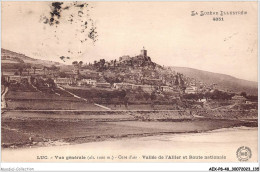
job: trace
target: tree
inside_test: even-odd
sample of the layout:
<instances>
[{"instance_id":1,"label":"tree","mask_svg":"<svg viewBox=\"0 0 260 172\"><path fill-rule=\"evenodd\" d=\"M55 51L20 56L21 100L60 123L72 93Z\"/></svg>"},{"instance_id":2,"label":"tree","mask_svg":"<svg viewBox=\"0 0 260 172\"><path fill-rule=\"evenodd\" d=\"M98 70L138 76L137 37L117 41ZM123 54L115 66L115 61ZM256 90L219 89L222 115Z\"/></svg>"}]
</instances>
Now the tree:
<instances>
[{"instance_id":1,"label":"tree","mask_svg":"<svg viewBox=\"0 0 260 172\"><path fill-rule=\"evenodd\" d=\"M143 96L144 97L146 101L148 101L150 97L150 94L148 93L144 93Z\"/></svg>"},{"instance_id":2,"label":"tree","mask_svg":"<svg viewBox=\"0 0 260 172\"><path fill-rule=\"evenodd\" d=\"M150 97L152 101L156 100L156 96L157 97L154 91L153 91L150 96Z\"/></svg>"},{"instance_id":3,"label":"tree","mask_svg":"<svg viewBox=\"0 0 260 172\"><path fill-rule=\"evenodd\" d=\"M197 94L185 94L183 97L183 98L188 99L198 100L199 99L199 95Z\"/></svg>"},{"instance_id":4,"label":"tree","mask_svg":"<svg viewBox=\"0 0 260 172\"><path fill-rule=\"evenodd\" d=\"M7 82L5 77L4 77L2 72L1 79L1 83L2 85L7 86L8 82Z\"/></svg>"},{"instance_id":5,"label":"tree","mask_svg":"<svg viewBox=\"0 0 260 172\"><path fill-rule=\"evenodd\" d=\"M124 104L127 109L128 107L128 102L129 98L127 97L125 97L124 100Z\"/></svg>"},{"instance_id":6,"label":"tree","mask_svg":"<svg viewBox=\"0 0 260 172\"><path fill-rule=\"evenodd\" d=\"M20 76L21 76L24 69L23 66L20 66L18 69Z\"/></svg>"},{"instance_id":7,"label":"tree","mask_svg":"<svg viewBox=\"0 0 260 172\"><path fill-rule=\"evenodd\" d=\"M27 63L23 65L23 67L25 70L26 72L27 70L28 76L30 74L31 64Z\"/></svg>"},{"instance_id":8,"label":"tree","mask_svg":"<svg viewBox=\"0 0 260 172\"><path fill-rule=\"evenodd\" d=\"M31 68L31 64L27 63L25 64L25 68L30 69Z\"/></svg>"},{"instance_id":9,"label":"tree","mask_svg":"<svg viewBox=\"0 0 260 172\"><path fill-rule=\"evenodd\" d=\"M20 72L16 71L15 70L14 75L19 75L19 73Z\"/></svg>"},{"instance_id":10,"label":"tree","mask_svg":"<svg viewBox=\"0 0 260 172\"><path fill-rule=\"evenodd\" d=\"M143 99L143 95L141 94L136 94L135 97L138 101L139 100Z\"/></svg>"},{"instance_id":11,"label":"tree","mask_svg":"<svg viewBox=\"0 0 260 172\"><path fill-rule=\"evenodd\" d=\"M78 62L77 61L73 61L72 64L73 66L77 66L78 64Z\"/></svg>"},{"instance_id":12,"label":"tree","mask_svg":"<svg viewBox=\"0 0 260 172\"><path fill-rule=\"evenodd\" d=\"M230 94L226 92L220 91L216 89L217 90L213 90L215 91L211 94L211 98L213 99L226 100L230 100L232 98L233 94Z\"/></svg>"},{"instance_id":13,"label":"tree","mask_svg":"<svg viewBox=\"0 0 260 172\"><path fill-rule=\"evenodd\" d=\"M241 92L240 95L246 98L247 96L246 92Z\"/></svg>"},{"instance_id":14,"label":"tree","mask_svg":"<svg viewBox=\"0 0 260 172\"><path fill-rule=\"evenodd\" d=\"M125 98L126 94L126 92L127 91L123 90L119 92L119 97L121 100Z\"/></svg>"},{"instance_id":15,"label":"tree","mask_svg":"<svg viewBox=\"0 0 260 172\"><path fill-rule=\"evenodd\" d=\"M144 90L140 87L142 86L138 86L136 91L139 93L142 93L143 91Z\"/></svg>"},{"instance_id":16,"label":"tree","mask_svg":"<svg viewBox=\"0 0 260 172\"><path fill-rule=\"evenodd\" d=\"M183 88L184 86L184 82L182 78L180 76L180 84Z\"/></svg>"},{"instance_id":17,"label":"tree","mask_svg":"<svg viewBox=\"0 0 260 172\"><path fill-rule=\"evenodd\" d=\"M118 61L114 60L113 63L113 67L117 66L116 65L116 62Z\"/></svg>"},{"instance_id":18,"label":"tree","mask_svg":"<svg viewBox=\"0 0 260 172\"><path fill-rule=\"evenodd\" d=\"M95 59L94 63L94 67L97 67L97 61Z\"/></svg>"},{"instance_id":19,"label":"tree","mask_svg":"<svg viewBox=\"0 0 260 172\"><path fill-rule=\"evenodd\" d=\"M154 91L153 91L150 96L151 102L151 108L154 108L155 101L157 97Z\"/></svg>"},{"instance_id":20,"label":"tree","mask_svg":"<svg viewBox=\"0 0 260 172\"><path fill-rule=\"evenodd\" d=\"M48 68L52 73L53 74L59 70L59 67L57 67L54 65L52 65L52 66Z\"/></svg>"},{"instance_id":21,"label":"tree","mask_svg":"<svg viewBox=\"0 0 260 172\"><path fill-rule=\"evenodd\" d=\"M44 73L45 76L46 74L46 69L49 69L45 66L43 67Z\"/></svg>"},{"instance_id":22,"label":"tree","mask_svg":"<svg viewBox=\"0 0 260 172\"><path fill-rule=\"evenodd\" d=\"M49 69L53 71L55 71L59 69L59 68L54 65L52 65Z\"/></svg>"},{"instance_id":23,"label":"tree","mask_svg":"<svg viewBox=\"0 0 260 172\"><path fill-rule=\"evenodd\" d=\"M79 73L79 67L81 63L79 63L76 61L72 62L72 63L74 67L77 72L78 75Z\"/></svg>"},{"instance_id":24,"label":"tree","mask_svg":"<svg viewBox=\"0 0 260 172\"><path fill-rule=\"evenodd\" d=\"M28 79L24 78L22 79L21 80L21 84L25 86L28 86L29 82L28 84Z\"/></svg>"},{"instance_id":25,"label":"tree","mask_svg":"<svg viewBox=\"0 0 260 172\"><path fill-rule=\"evenodd\" d=\"M105 59L100 59L100 68L102 68L103 70L105 63Z\"/></svg>"},{"instance_id":26,"label":"tree","mask_svg":"<svg viewBox=\"0 0 260 172\"><path fill-rule=\"evenodd\" d=\"M175 85L179 85L178 76L177 74L175 81Z\"/></svg>"},{"instance_id":27,"label":"tree","mask_svg":"<svg viewBox=\"0 0 260 172\"><path fill-rule=\"evenodd\" d=\"M78 64L80 68L82 67L83 63L81 60Z\"/></svg>"},{"instance_id":28,"label":"tree","mask_svg":"<svg viewBox=\"0 0 260 172\"><path fill-rule=\"evenodd\" d=\"M55 84L53 79L49 78L46 80L46 82L50 88L53 88L51 89L55 88Z\"/></svg>"},{"instance_id":29,"label":"tree","mask_svg":"<svg viewBox=\"0 0 260 172\"><path fill-rule=\"evenodd\" d=\"M61 78L66 78L67 76L68 75L64 72L60 72L59 75Z\"/></svg>"},{"instance_id":30,"label":"tree","mask_svg":"<svg viewBox=\"0 0 260 172\"><path fill-rule=\"evenodd\" d=\"M198 93L198 99L203 99L204 95L202 93Z\"/></svg>"},{"instance_id":31,"label":"tree","mask_svg":"<svg viewBox=\"0 0 260 172\"><path fill-rule=\"evenodd\" d=\"M34 75L35 74L36 68L35 66L31 67L33 68Z\"/></svg>"},{"instance_id":32,"label":"tree","mask_svg":"<svg viewBox=\"0 0 260 172\"><path fill-rule=\"evenodd\" d=\"M79 73L78 74L76 77L77 80L80 80L84 78L84 76Z\"/></svg>"},{"instance_id":33,"label":"tree","mask_svg":"<svg viewBox=\"0 0 260 172\"><path fill-rule=\"evenodd\" d=\"M211 93L210 92L206 92L204 95L206 99L207 99L211 98Z\"/></svg>"},{"instance_id":34,"label":"tree","mask_svg":"<svg viewBox=\"0 0 260 172\"><path fill-rule=\"evenodd\" d=\"M258 96L256 95L257 96L253 95L248 95L247 98L248 100L253 101L258 101Z\"/></svg>"}]
</instances>

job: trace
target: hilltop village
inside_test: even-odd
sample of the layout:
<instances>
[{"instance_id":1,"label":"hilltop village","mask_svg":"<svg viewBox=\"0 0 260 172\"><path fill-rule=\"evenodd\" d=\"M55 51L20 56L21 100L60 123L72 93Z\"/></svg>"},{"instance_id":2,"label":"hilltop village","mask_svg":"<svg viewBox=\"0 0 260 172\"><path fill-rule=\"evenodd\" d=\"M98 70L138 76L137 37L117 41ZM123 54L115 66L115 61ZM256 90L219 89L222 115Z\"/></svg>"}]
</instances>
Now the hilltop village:
<instances>
[{"instance_id":1,"label":"hilltop village","mask_svg":"<svg viewBox=\"0 0 260 172\"><path fill-rule=\"evenodd\" d=\"M149 55L147 50L144 47L137 56L131 57L128 55L122 56L117 59L108 61L104 59L85 64L81 61L75 61L70 65L59 65L59 63L42 61L40 62L25 55L2 49L2 85L8 85L13 90L25 88L31 88L31 90L35 90L58 96L67 95L77 96L80 98L89 102L109 105L124 104L127 108L129 104L150 104L153 108L155 104L168 105L172 105L172 109L180 108L202 107L204 102L211 99L220 100L231 100L250 104L254 104L256 97L248 97L246 93L236 94L230 91L220 90L216 89L216 84L206 84L193 78L189 78L182 74L175 71L170 67L164 67L154 63Z\"/></svg>"},{"instance_id":2,"label":"hilltop village","mask_svg":"<svg viewBox=\"0 0 260 172\"><path fill-rule=\"evenodd\" d=\"M70 72L62 73L63 77L56 75L54 82L61 85L69 85L81 87L111 88L117 90L131 90L131 91L139 89L147 93L157 92L160 93L166 92L171 93L175 95L179 95L181 93L188 93L188 94L206 91L212 89L208 86L207 88L200 83L201 88L196 86L196 81L189 78L185 78L182 74L177 73L169 68L168 69L158 65L156 63L152 62L151 58L147 55L147 50L142 49L140 55L133 57L128 56L128 55L120 57L118 60L105 61L105 59L101 59L100 61L94 61L93 65L91 63L83 65L83 63L78 61L73 62L74 69Z\"/></svg>"},{"instance_id":3,"label":"hilltop village","mask_svg":"<svg viewBox=\"0 0 260 172\"><path fill-rule=\"evenodd\" d=\"M63 143L82 143L129 137L140 137L165 133L192 132L197 132L237 126L257 126L258 111L257 101L258 97L244 92L234 92L221 89L215 83L207 84L193 78L188 77L181 73L177 72L170 67L166 67L156 64L148 54L147 50L142 49L139 55L133 57L129 56L124 56L108 61L104 59L85 64L81 61L75 61L70 65L63 65L59 63L31 58L25 55L2 49L1 107L2 111L2 148L10 148L36 146L48 146Z\"/></svg>"}]
</instances>

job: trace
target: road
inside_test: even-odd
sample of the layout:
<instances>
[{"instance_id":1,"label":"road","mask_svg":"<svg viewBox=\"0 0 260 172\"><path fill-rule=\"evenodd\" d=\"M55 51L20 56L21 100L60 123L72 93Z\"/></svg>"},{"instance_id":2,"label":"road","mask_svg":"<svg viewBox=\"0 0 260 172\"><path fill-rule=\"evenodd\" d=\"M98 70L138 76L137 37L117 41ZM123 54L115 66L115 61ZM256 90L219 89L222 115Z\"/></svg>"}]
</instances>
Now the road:
<instances>
[{"instance_id":1,"label":"road","mask_svg":"<svg viewBox=\"0 0 260 172\"><path fill-rule=\"evenodd\" d=\"M78 96L68 91L62 87L58 85L57 86L58 88L74 96L74 97L85 101L88 102L88 100L84 98ZM102 108L107 110L111 110L112 109L105 106L98 104L94 103L94 105Z\"/></svg>"},{"instance_id":2,"label":"road","mask_svg":"<svg viewBox=\"0 0 260 172\"><path fill-rule=\"evenodd\" d=\"M1 96L1 107L2 109L7 107L7 104L5 100L5 96L7 93L9 89L8 87L5 87L5 89Z\"/></svg>"},{"instance_id":3,"label":"road","mask_svg":"<svg viewBox=\"0 0 260 172\"><path fill-rule=\"evenodd\" d=\"M49 112L47 111L52 112L60 112L58 111L63 112L64 110L64 112L68 111L69 112L90 112L101 111L99 110L75 110L71 109L73 110L67 109L62 110L48 109L41 109L37 110L33 109L25 110L19 110L11 109L7 111L29 112ZM182 110L113 110L107 109L102 111L103 112L107 111L110 112L179 112L177 111L181 112L185 112ZM103 105L93 104L100 107ZM105 109L105 106L102 107ZM200 117L201 119L201 116L197 116Z\"/></svg>"}]
</instances>

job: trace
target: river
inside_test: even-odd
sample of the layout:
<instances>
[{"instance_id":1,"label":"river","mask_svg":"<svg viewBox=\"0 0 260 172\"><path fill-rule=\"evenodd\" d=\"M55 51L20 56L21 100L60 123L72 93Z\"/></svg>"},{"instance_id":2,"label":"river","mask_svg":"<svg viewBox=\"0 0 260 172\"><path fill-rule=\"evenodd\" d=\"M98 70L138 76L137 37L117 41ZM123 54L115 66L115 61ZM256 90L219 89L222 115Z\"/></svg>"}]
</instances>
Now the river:
<instances>
[{"instance_id":1,"label":"river","mask_svg":"<svg viewBox=\"0 0 260 172\"><path fill-rule=\"evenodd\" d=\"M46 147L21 148L19 149L2 149L2 161L5 162L80 162L238 162L236 154L237 149L242 146L248 146L251 150L252 156L247 162L257 162L258 158L258 128L244 127L235 127L237 128L220 129L203 133L194 133L176 134L162 135L134 138L127 138L110 140L99 142L94 142L72 145L61 145ZM39 159L41 155L49 159ZM184 159L186 155L188 159ZM65 159L69 157L69 161Z\"/></svg>"}]
</instances>

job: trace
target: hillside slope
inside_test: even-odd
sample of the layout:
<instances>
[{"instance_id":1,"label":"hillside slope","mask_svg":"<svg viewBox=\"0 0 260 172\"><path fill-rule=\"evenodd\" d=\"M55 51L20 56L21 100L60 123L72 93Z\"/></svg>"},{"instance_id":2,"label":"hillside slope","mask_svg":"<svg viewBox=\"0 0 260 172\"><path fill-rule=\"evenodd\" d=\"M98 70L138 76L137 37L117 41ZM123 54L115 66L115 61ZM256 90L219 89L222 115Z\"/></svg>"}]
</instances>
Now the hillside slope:
<instances>
[{"instance_id":1,"label":"hillside slope","mask_svg":"<svg viewBox=\"0 0 260 172\"><path fill-rule=\"evenodd\" d=\"M36 59L29 57L23 54L18 53L8 50L1 48L1 52L2 64L5 63L27 63L35 65L39 65L46 66L50 67L50 66L54 65L58 66L63 65L63 64L56 62L44 60Z\"/></svg>"},{"instance_id":2,"label":"hillside slope","mask_svg":"<svg viewBox=\"0 0 260 172\"><path fill-rule=\"evenodd\" d=\"M217 84L217 88L225 90L231 90L234 92L239 92L237 93L244 91L248 93L246 94L257 95L258 93L258 84L257 82L249 81L241 79L236 78L228 75L216 73L205 71L200 70L186 67L170 67L177 72L181 73L187 76L187 77L194 78L207 84L211 84L213 83Z\"/></svg>"}]
</instances>

